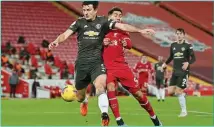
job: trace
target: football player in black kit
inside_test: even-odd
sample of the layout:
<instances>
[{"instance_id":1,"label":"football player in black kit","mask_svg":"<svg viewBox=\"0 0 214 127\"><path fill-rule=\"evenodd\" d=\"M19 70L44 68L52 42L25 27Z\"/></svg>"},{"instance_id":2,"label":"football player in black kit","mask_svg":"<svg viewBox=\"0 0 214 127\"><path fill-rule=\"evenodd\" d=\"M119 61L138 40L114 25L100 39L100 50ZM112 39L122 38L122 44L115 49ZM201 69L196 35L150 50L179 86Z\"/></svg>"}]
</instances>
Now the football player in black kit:
<instances>
[{"instance_id":1,"label":"football player in black kit","mask_svg":"<svg viewBox=\"0 0 214 127\"><path fill-rule=\"evenodd\" d=\"M179 117L183 117L187 116L186 101L184 90L187 86L188 78L189 77L190 65L194 63L196 60L193 49L192 45L188 43L185 39L185 33L184 29L180 28L176 30L177 41L171 44L170 51L170 55L166 62L162 65L162 69L164 69L168 63L169 64L173 59L173 71L172 75L168 89L168 93L170 94L174 94L179 97L178 98L181 109L181 113L180 113Z\"/></svg>"},{"instance_id":2,"label":"football player in black kit","mask_svg":"<svg viewBox=\"0 0 214 127\"><path fill-rule=\"evenodd\" d=\"M78 48L78 55L75 64L75 86L77 90L77 101L81 102L81 114L86 116L87 112L88 101L85 96L86 92L86 88L89 83L94 84L98 98L98 105L101 111L102 126L108 126L109 122L108 110L109 104L106 92L106 71L103 62L102 58L103 40L105 36L110 29L118 29L129 32L137 32L144 35L153 35L155 32L151 29L139 29L130 25L116 22L108 19L107 17L101 16L97 16L98 6L98 1L84 1L82 4L82 11L84 16L78 19L70 25L70 26L65 32L58 36L56 40L49 44L49 49L51 49L58 46L58 44L62 43L72 35L77 32Z\"/></svg>"}]
</instances>

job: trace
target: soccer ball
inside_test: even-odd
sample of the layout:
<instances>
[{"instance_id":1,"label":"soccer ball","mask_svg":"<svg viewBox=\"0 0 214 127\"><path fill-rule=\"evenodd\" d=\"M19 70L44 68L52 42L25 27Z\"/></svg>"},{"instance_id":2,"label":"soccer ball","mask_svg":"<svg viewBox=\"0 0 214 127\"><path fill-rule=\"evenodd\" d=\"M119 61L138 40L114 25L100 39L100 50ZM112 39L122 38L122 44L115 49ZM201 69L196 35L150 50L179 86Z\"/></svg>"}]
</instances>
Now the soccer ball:
<instances>
[{"instance_id":1,"label":"soccer ball","mask_svg":"<svg viewBox=\"0 0 214 127\"><path fill-rule=\"evenodd\" d=\"M62 99L67 102L71 102L75 100L76 100L76 92L77 92L75 87L72 85L66 85L64 89L62 90L61 95Z\"/></svg>"}]
</instances>

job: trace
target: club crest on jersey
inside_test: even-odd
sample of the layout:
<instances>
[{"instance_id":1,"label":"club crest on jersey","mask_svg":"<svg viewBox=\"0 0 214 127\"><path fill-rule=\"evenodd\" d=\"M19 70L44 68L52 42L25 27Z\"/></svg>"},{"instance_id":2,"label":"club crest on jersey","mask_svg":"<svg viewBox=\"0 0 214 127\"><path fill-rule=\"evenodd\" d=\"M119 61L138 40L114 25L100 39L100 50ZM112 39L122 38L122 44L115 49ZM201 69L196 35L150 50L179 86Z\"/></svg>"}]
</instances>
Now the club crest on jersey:
<instances>
[{"instance_id":1,"label":"club crest on jersey","mask_svg":"<svg viewBox=\"0 0 214 127\"><path fill-rule=\"evenodd\" d=\"M97 29L100 29L101 27L100 23L99 25L98 23L96 26Z\"/></svg>"},{"instance_id":2,"label":"club crest on jersey","mask_svg":"<svg viewBox=\"0 0 214 127\"><path fill-rule=\"evenodd\" d=\"M114 37L117 37L117 34L119 33L114 33Z\"/></svg>"},{"instance_id":3,"label":"club crest on jersey","mask_svg":"<svg viewBox=\"0 0 214 127\"><path fill-rule=\"evenodd\" d=\"M183 47L180 49L183 51L186 49Z\"/></svg>"}]
</instances>

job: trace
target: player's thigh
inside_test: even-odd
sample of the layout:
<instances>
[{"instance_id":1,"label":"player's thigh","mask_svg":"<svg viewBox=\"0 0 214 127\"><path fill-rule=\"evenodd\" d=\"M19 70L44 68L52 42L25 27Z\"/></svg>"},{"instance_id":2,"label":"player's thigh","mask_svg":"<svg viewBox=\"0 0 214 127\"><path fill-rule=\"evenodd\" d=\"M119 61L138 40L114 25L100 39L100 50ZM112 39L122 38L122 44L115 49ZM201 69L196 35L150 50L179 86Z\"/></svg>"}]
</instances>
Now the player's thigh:
<instances>
[{"instance_id":1,"label":"player's thigh","mask_svg":"<svg viewBox=\"0 0 214 127\"><path fill-rule=\"evenodd\" d=\"M101 93L105 92L106 86L106 76L107 78L106 74L106 70L104 64L100 63L96 63L98 64L93 65L93 67L90 73L93 84L95 85L96 91L97 94L101 94Z\"/></svg>"},{"instance_id":2,"label":"player's thigh","mask_svg":"<svg viewBox=\"0 0 214 127\"><path fill-rule=\"evenodd\" d=\"M169 86L176 86L177 84L177 82L178 76L177 76L173 73L171 77Z\"/></svg>"},{"instance_id":3,"label":"player's thigh","mask_svg":"<svg viewBox=\"0 0 214 127\"><path fill-rule=\"evenodd\" d=\"M127 87L134 88L138 85L137 84L134 79L135 78L131 70L129 69L125 69L123 70L118 70L115 74L115 75L122 85Z\"/></svg>"},{"instance_id":4,"label":"player's thigh","mask_svg":"<svg viewBox=\"0 0 214 127\"><path fill-rule=\"evenodd\" d=\"M78 68L80 67L76 67L75 69L74 80L75 86L77 90L81 90L87 87L91 80L89 75L89 71L87 70L82 70Z\"/></svg>"},{"instance_id":5,"label":"player's thigh","mask_svg":"<svg viewBox=\"0 0 214 127\"><path fill-rule=\"evenodd\" d=\"M184 74L186 75L180 76L178 77L177 82L177 87L183 89L185 89L187 87L188 79L188 74Z\"/></svg>"}]
</instances>

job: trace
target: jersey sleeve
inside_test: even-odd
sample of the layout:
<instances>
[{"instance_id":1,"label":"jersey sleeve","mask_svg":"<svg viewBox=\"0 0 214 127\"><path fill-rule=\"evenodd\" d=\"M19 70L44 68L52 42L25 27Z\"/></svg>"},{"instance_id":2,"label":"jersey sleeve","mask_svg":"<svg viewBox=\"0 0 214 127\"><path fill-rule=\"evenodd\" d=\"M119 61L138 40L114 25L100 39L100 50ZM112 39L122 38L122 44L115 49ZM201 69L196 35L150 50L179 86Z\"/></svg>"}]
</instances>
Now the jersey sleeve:
<instances>
[{"instance_id":1,"label":"jersey sleeve","mask_svg":"<svg viewBox=\"0 0 214 127\"><path fill-rule=\"evenodd\" d=\"M157 71L157 63L155 63L154 66L154 70Z\"/></svg>"},{"instance_id":2,"label":"jersey sleeve","mask_svg":"<svg viewBox=\"0 0 214 127\"><path fill-rule=\"evenodd\" d=\"M193 48L191 44L189 44L188 47L188 54L190 57L189 64L193 64L196 60L194 53Z\"/></svg>"},{"instance_id":3,"label":"jersey sleeve","mask_svg":"<svg viewBox=\"0 0 214 127\"><path fill-rule=\"evenodd\" d=\"M116 28L115 27L116 21L111 20L111 19L106 18L108 17L104 17L104 21L105 29L109 29L108 30Z\"/></svg>"},{"instance_id":4,"label":"jersey sleeve","mask_svg":"<svg viewBox=\"0 0 214 127\"><path fill-rule=\"evenodd\" d=\"M173 42L170 47L170 56L168 58L165 63L168 64L173 60L173 49L172 48Z\"/></svg>"},{"instance_id":5,"label":"jersey sleeve","mask_svg":"<svg viewBox=\"0 0 214 127\"><path fill-rule=\"evenodd\" d=\"M136 74L137 72L139 63L138 65L138 63L134 66L133 70Z\"/></svg>"},{"instance_id":6,"label":"jersey sleeve","mask_svg":"<svg viewBox=\"0 0 214 127\"><path fill-rule=\"evenodd\" d=\"M149 69L151 73L154 73L154 69L151 62L150 64L149 62Z\"/></svg>"},{"instance_id":7,"label":"jersey sleeve","mask_svg":"<svg viewBox=\"0 0 214 127\"><path fill-rule=\"evenodd\" d=\"M80 23L79 19L75 21L70 25L69 29L73 31L75 33L79 30L80 24Z\"/></svg>"}]
</instances>

